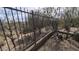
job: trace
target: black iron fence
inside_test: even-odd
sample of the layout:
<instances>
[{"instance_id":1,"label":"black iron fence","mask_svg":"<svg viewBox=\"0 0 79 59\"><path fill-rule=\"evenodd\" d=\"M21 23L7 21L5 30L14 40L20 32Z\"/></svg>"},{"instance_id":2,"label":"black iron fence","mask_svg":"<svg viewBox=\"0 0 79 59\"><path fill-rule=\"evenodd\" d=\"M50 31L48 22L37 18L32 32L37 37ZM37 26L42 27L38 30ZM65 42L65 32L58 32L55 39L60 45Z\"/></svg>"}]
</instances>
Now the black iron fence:
<instances>
[{"instance_id":1,"label":"black iron fence","mask_svg":"<svg viewBox=\"0 0 79 59\"><path fill-rule=\"evenodd\" d=\"M33 12L35 11L27 12L29 11L24 8L19 8L21 9L9 7L3 7L2 10L2 16L1 14L2 18L0 18L0 47L1 51L7 51L18 50L18 51L26 49L32 45L33 44L37 45L36 44L36 42L50 31L51 31L50 27L51 29L51 21L52 17L45 16L38 13Z\"/></svg>"}]
</instances>

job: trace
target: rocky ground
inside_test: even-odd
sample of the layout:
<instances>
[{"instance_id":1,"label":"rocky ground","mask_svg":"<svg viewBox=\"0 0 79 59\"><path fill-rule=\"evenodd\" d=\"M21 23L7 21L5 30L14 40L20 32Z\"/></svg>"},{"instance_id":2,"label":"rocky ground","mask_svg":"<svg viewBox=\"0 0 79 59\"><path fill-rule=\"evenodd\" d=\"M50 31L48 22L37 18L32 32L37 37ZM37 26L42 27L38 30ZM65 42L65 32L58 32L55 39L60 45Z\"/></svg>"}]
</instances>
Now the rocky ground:
<instances>
[{"instance_id":1,"label":"rocky ground","mask_svg":"<svg viewBox=\"0 0 79 59\"><path fill-rule=\"evenodd\" d=\"M78 49L77 44L79 45L78 42L77 42L70 40L71 41L66 40L60 41L56 39L56 38L52 36L40 49L37 50L40 51L79 51L79 47ZM72 43L75 42L74 44Z\"/></svg>"},{"instance_id":2,"label":"rocky ground","mask_svg":"<svg viewBox=\"0 0 79 59\"><path fill-rule=\"evenodd\" d=\"M16 50L19 51L24 49L22 48L26 47L31 43L34 41L32 40L34 36L33 32L25 34L22 34L22 38L21 39L21 34L19 34L19 38L18 39L16 35L13 35L15 46L16 44ZM41 34L39 34L39 31L36 31L36 39L38 40L42 37L46 35L47 33L51 31L51 30L46 31L44 27L42 30L41 28ZM11 51L15 51L14 45L13 44L10 38L8 37L7 36L7 40ZM9 50L7 46L6 41L4 41L4 45L0 47L0 51L2 49L4 51L8 51ZM3 39L1 38L0 38L1 41ZM20 46L19 44L20 42ZM29 37L28 38L28 36L29 36ZM19 49L19 47L20 47L20 48ZM23 46L24 46L24 47L23 47Z\"/></svg>"},{"instance_id":3,"label":"rocky ground","mask_svg":"<svg viewBox=\"0 0 79 59\"><path fill-rule=\"evenodd\" d=\"M74 40L73 41L71 36L68 40L63 39L65 40L58 40L57 36L53 35L42 47L39 47L41 48L37 50L40 51L79 51L79 43Z\"/></svg>"}]
</instances>

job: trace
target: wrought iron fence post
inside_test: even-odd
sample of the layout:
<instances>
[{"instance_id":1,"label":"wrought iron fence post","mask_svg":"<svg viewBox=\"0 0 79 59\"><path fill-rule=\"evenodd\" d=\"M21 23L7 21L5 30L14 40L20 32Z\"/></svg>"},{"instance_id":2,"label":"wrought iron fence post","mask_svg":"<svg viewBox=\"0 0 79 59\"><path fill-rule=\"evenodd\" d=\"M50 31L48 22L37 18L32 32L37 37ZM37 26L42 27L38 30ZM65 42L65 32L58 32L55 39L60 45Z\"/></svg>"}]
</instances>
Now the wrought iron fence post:
<instances>
[{"instance_id":1,"label":"wrought iron fence post","mask_svg":"<svg viewBox=\"0 0 79 59\"><path fill-rule=\"evenodd\" d=\"M41 34L41 30L40 20L39 17L40 19L39 12L38 10L38 22L40 23L38 23L40 26L38 27L39 29L39 34Z\"/></svg>"},{"instance_id":2,"label":"wrought iron fence post","mask_svg":"<svg viewBox=\"0 0 79 59\"><path fill-rule=\"evenodd\" d=\"M33 37L34 41L35 47L36 45L36 38L35 27L34 15L33 9L32 11L32 16L33 26L34 38Z\"/></svg>"},{"instance_id":3,"label":"wrought iron fence post","mask_svg":"<svg viewBox=\"0 0 79 59\"><path fill-rule=\"evenodd\" d=\"M43 16L42 18L42 24L41 22L42 25L42 29L44 25L43 26L44 18Z\"/></svg>"},{"instance_id":4,"label":"wrought iron fence post","mask_svg":"<svg viewBox=\"0 0 79 59\"><path fill-rule=\"evenodd\" d=\"M22 11L21 11L21 15L22 23L22 27L24 30L25 26L24 28L24 23L23 18ZM24 38L23 40L23 50L24 48ZM20 10L22 10L22 8L20 6ZM24 35L23 29L22 32Z\"/></svg>"}]
</instances>

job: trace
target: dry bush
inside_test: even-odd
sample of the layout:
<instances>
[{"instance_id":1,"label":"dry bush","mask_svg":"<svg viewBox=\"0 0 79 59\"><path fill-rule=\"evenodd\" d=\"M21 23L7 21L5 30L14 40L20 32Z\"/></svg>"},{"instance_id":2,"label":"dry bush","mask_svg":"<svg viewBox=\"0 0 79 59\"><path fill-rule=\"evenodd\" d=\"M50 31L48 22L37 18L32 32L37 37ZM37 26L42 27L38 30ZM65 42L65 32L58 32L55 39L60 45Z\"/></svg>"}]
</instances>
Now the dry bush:
<instances>
[{"instance_id":1,"label":"dry bush","mask_svg":"<svg viewBox=\"0 0 79 59\"><path fill-rule=\"evenodd\" d=\"M75 40L79 42L79 33L77 32L75 32L73 38Z\"/></svg>"}]
</instances>

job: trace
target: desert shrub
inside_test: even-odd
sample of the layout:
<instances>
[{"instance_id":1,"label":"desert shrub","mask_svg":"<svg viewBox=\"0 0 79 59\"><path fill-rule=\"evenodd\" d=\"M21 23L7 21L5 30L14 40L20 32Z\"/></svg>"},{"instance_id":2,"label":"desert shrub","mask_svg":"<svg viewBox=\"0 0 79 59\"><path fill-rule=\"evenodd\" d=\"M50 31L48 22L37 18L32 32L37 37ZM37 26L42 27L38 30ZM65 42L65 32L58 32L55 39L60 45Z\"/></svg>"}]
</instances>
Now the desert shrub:
<instances>
[{"instance_id":1,"label":"desert shrub","mask_svg":"<svg viewBox=\"0 0 79 59\"><path fill-rule=\"evenodd\" d=\"M64 28L64 20L63 19L58 21L58 26L60 29Z\"/></svg>"},{"instance_id":2,"label":"desert shrub","mask_svg":"<svg viewBox=\"0 0 79 59\"><path fill-rule=\"evenodd\" d=\"M73 38L75 40L79 42L79 32L75 32Z\"/></svg>"},{"instance_id":3,"label":"desert shrub","mask_svg":"<svg viewBox=\"0 0 79 59\"><path fill-rule=\"evenodd\" d=\"M53 30L56 31L58 30L58 21L53 20L52 23Z\"/></svg>"},{"instance_id":4,"label":"desert shrub","mask_svg":"<svg viewBox=\"0 0 79 59\"><path fill-rule=\"evenodd\" d=\"M29 35L28 35L23 38L26 44L33 41L32 37Z\"/></svg>"},{"instance_id":5,"label":"desert shrub","mask_svg":"<svg viewBox=\"0 0 79 59\"><path fill-rule=\"evenodd\" d=\"M26 26L28 27L23 28L23 33L25 34L33 31L33 28L29 26L30 27Z\"/></svg>"},{"instance_id":6,"label":"desert shrub","mask_svg":"<svg viewBox=\"0 0 79 59\"><path fill-rule=\"evenodd\" d=\"M70 26L67 25L64 27L67 32L70 32Z\"/></svg>"},{"instance_id":7,"label":"desert shrub","mask_svg":"<svg viewBox=\"0 0 79 59\"><path fill-rule=\"evenodd\" d=\"M70 32L70 24L69 20L64 20L64 27L67 32Z\"/></svg>"},{"instance_id":8,"label":"desert shrub","mask_svg":"<svg viewBox=\"0 0 79 59\"><path fill-rule=\"evenodd\" d=\"M45 27L45 30L48 31L49 29L49 27Z\"/></svg>"}]
</instances>

